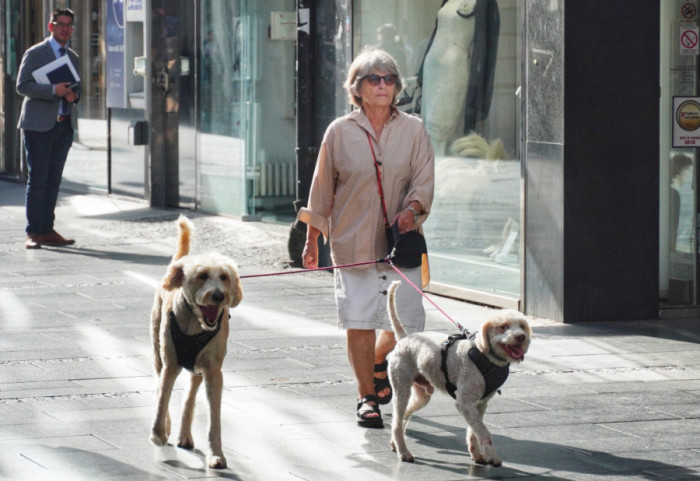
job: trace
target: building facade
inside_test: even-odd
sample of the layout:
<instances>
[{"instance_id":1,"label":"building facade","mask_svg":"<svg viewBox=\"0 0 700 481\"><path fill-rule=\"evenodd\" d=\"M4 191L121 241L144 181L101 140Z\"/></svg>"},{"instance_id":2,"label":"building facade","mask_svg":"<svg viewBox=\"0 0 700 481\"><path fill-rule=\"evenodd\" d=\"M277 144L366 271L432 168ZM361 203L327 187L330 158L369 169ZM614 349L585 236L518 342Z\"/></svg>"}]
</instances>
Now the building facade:
<instances>
[{"instance_id":1,"label":"building facade","mask_svg":"<svg viewBox=\"0 0 700 481\"><path fill-rule=\"evenodd\" d=\"M256 0L85 0L60 2L76 10L77 26L72 44L82 57L83 98L76 141L66 166L64 188L132 196L160 206L178 206L255 221L292 223L297 208L305 203L317 151L328 123L350 110L342 86L351 58L365 45L378 45L394 55L407 85L399 108L422 117L436 149L436 198L425 232L430 252L431 292L491 305L517 308L529 314L570 322L643 319L695 315L699 308L695 127L697 84L698 1L641 0L630 10L629 2L602 0L400 0ZM25 176L20 139L15 127L20 101L13 88L22 51L45 36L49 13L57 2L46 0L0 2L2 51L0 176L22 182ZM293 224L290 230L290 256L295 257L301 235Z\"/></svg>"}]
</instances>

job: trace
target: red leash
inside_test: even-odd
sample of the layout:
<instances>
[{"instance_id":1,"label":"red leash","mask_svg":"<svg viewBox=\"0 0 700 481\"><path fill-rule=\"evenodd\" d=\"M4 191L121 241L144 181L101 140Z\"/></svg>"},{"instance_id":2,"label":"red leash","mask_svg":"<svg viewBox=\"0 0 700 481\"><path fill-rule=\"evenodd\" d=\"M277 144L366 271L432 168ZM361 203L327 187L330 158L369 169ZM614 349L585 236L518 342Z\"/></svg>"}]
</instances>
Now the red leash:
<instances>
[{"instance_id":1,"label":"red leash","mask_svg":"<svg viewBox=\"0 0 700 481\"><path fill-rule=\"evenodd\" d=\"M433 301L417 286L396 267L391 260L392 259L387 259L389 265L410 285L416 290L441 313L455 325L461 332L466 332L466 329L458 322L453 319L442 309Z\"/></svg>"},{"instance_id":2,"label":"red leash","mask_svg":"<svg viewBox=\"0 0 700 481\"><path fill-rule=\"evenodd\" d=\"M307 269L301 269L297 270L280 272L261 274L248 275L238 276L242 279L247 278L263 277L301 273L343 268L360 266L365 265L388 262L389 258L388 257L384 259L379 259L375 261L368 261L350 264L329 266L327 267L322 267Z\"/></svg>"},{"instance_id":3,"label":"red leash","mask_svg":"<svg viewBox=\"0 0 700 481\"><path fill-rule=\"evenodd\" d=\"M417 291L441 313L455 325L462 332L466 331L461 324L453 319L431 299L425 295L422 289L417 286L407 277L402 273L398 267L392 263L391 255L386 258L373 261L368 261L356 263L306 269L301 269L289 271L260 274L246 275L240 276L241 279L273 276L293 274L343 268L353 267L381 263L387 263L411 286Z\"/></svg>"}]
</instances>

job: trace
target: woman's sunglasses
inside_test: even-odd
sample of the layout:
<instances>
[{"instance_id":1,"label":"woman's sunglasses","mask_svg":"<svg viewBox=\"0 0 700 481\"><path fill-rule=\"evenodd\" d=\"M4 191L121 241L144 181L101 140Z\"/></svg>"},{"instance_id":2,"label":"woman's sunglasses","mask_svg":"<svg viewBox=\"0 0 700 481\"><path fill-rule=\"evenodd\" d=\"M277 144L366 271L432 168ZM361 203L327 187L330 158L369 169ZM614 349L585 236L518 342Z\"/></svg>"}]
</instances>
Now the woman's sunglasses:
<instances>
[{"instance_id":1,"label":"woman's sunglasses","mask_svg":"<svg viewBox=\"0 0 700 481\"><path fill-rule=\"evenodd\" d=\"M384 79L386 86L392 86L396 83L397 76L393 74L390 74L382 76L374 74L370 74L362 78L367 80L373 87L379 85L380 81Z\"/></svg>"}]
</instances>

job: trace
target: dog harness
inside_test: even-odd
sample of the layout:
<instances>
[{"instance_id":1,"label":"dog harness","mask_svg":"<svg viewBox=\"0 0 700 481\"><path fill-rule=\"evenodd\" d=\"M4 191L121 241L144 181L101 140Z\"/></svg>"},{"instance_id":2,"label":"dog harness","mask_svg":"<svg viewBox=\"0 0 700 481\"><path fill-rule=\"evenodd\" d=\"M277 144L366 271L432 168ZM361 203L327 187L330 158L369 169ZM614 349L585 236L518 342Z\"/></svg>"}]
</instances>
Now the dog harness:
<instances>
[{"instance_id":1,"label":"dog harness","mask_svg":"<svg viewBox=\"0 0 700 481\"><path fill-rule=\"evenodd\" d=\"M177 357L178 364L188 370L194 373L194 366L196 358L199 353L215 336L220 331L222 317L224 312L222 311L217 321L217 326L215 330L206 330L200 333L191 336L183 333L177 324L174 312L169 311L170 331Z\"/></svg>"},{"instance_id":2,"label":"dog harness","mask_svg":"<svg viewBox=\"0 0 700 481\"><path fill-rule=\"evenodd\" d=\"M504 384L509 374L509 364L502 366L498 366L489 360L477 347L474 341L475 333L468 336L472 346L468 352L469 357L479 370L483 377L485 382L485 386L484 393L481 399L486 398ZM452 397L456 400L456 394L457 386L450 381L447 370L447 357L449 348L457 341L468 339L466 331L459 334L455 334L451 336L443 343L441 351L441 369L445 377L445 388Z\"/></svg>"}]
</instances>

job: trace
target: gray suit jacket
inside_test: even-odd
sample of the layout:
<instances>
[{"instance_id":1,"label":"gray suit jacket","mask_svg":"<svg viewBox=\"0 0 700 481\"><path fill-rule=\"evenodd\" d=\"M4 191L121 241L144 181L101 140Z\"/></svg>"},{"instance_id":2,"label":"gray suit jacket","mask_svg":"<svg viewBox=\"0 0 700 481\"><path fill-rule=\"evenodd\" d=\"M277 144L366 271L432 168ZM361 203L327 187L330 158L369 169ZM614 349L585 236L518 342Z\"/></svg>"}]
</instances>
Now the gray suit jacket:
<instances>
[{"instance_id":1,"label":"gray suit jacket","mask_svg":"<svg viewBox=\"0 0 700 481\"><path fill-rule=\"evenodd\" d=\"M44 132L49 131L56 124L61 98L53 94L52 86L48 84L40 84L35 81L32 72L56 59L54 52L49 42L49 36L45 40L31 47L25 52L19 69L16 87L17 92L24 97L22 108L18 124L18 128L35 131ZM67 54L75 69L79 72L79 56L68 47ZM76 129L77 115L76 102L71 104L71 122L74 130ZM81 94L80 86L76 91L79 98Z\"/></svg>"}]
</instances>

